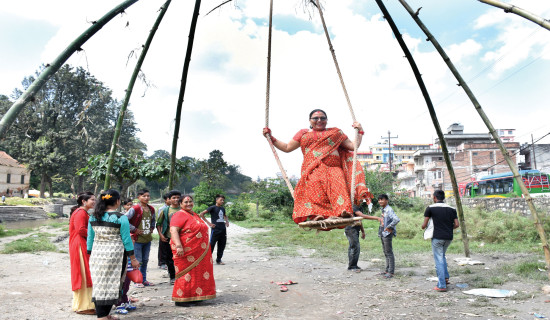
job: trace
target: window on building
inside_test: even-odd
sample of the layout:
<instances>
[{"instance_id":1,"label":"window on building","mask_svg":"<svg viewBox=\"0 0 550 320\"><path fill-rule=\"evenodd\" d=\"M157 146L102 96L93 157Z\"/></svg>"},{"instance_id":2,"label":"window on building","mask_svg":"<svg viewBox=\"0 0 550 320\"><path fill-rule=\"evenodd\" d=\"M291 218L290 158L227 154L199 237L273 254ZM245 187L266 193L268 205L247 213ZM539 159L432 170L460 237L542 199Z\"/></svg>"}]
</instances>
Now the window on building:
<instances>
[{"instance_id":1,"label":"window on building","mask_svg":"<svg viewBox=\"0 0 550 320\"><path fill-rule=\"evenodd\" d=\"M472 154L473 156L477 156L479 154L477 152L473 152Z\"/></svg>"},{"instance_id":2,"label":"window on building","mask_svg":"<svg viewBox=\"0 0 550 320\"><path fill-rule=\"evenodd\" d=\"M6 182L7 183L9 183L7 184L11 183L11 174L8 173L7 175Z\"/></svg>"},{"instance_id":3,"label":"window on building","mask_svg":"<svg viewBox=\"0 0 550 320\"><path fill-rule=\"evenodd\" d=\"M24 183L25 180L25 175L21 175L21 182L19 183L24 184L25 182Z\"/></svg>"},{"instance_id":4,"label":"window on building","mask_svg":"<svg viewBox=\"0 0 550 320\"><path fill-rule=\"evenodd\" d=\"M380 160L380 156L376 156L376 160Z\"/></svg>"},{"instance_id":5,"label":"window on building","mask_svg":"<svg viewBox=\"0 0 550 320\"><path fill-rule=\"evenodd\" d=\"M489 155L490 160L493 160L494 154L493 156L493 152L490 152Z\"/></svg>"},{"instance_id":6,"label":"window on building","mask_svg":"<svg viewBox=\"0 0 550 320\"><path fill-rule=\"evenodd\" d=\"M511 131L508 131L508 134L511 135L513 134L513 131L509 130Z\"/></svg>"},{"instance_id":7,"label":"window on building","mask_svg":"<svg viewBox=\"0 0 550 320\"><path fill-rule=\"evenodd\" d=\"M439 157L438 160L441 161L443 160L443 157Z\"/></svg>"}]
</instances>

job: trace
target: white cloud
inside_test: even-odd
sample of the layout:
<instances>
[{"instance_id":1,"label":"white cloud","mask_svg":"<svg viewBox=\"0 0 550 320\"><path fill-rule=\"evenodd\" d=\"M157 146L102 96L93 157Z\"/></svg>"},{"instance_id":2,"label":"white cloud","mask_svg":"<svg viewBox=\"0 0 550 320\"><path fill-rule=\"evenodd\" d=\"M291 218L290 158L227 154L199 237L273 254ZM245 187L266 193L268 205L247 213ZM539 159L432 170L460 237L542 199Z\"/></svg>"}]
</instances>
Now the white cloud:
<instances>
[{"instance_id":1,"label":"white cloud","mask_svg":"<svg viewBox=\"0 0 550 320\"><path fill-rule=\"evenodd\" d=\"M248 0L229 4L205 17L205 13L219 3L215 1L204 2L199 18L183 106L178 155L206 158L211 150L220 148L229 162L240 165L244 173L251 176L273 176L278 169L267 143L261 134L264 120L266 79L267 23L256 24L257 19L267 20L268 2ZM325 16L342 73L357 119L364 124L366 134L362 149L376 142L390 130L401 137L395 143L429 143L435 133L422 96L412 72L387 23L379 14L367 18L349 10L352 0L340 1L325 1L326 11ZM300 129L308 126L307 115L314 108L326 109L329 117L329 126L339 126L352 135L350 114L316 11L304 11L300 1L275 2L274 13L278 15L292 15L314 27L315 33L304 30L291 34L282 30L273 30L270 111L269 123L277 140L289 140ZM171 150L173 124L193 5L192 1L173 1L158 31L142 69L155 88L149 88L145 97L140 97L145 90L142 84L136 84L130 106L141 129L140 138L148 145L149 153L157 149ZM126 64L129 52L143 43L164 0L139 1L112 21L82 47L86 50L71 57L67 63L89 67L91 73L110 87L118 98L122 98L136 60L132 59ZM51 61L78 35L89 26L85 20L95 20L113 7L112 1L57 1L55 7L36 0L10 2L2 11L51 22L59 26L59 31L48 43L40 61L31 61L34 66ZM463 111L467 102L447 68L433 48L425 49L423 37L417 39L405 33L404 38L413 53L437 110L442 128L455 121L466 123L466 131L484 130L473 110ZM533 30L512 27L510 15L491 11L477 20L478 31L498 26L494 44L480 43L467 37L459 42L447 44L448 53L456 64L464 63L463 70L475 69L484 53L488 62L511 49L510 45ZM515 66L535 51L549 53L542 30L529 39L527 49L514 50L514 59L498 63L494 70L495 76ZM301 162L300 151L289 154L279 154L288 173L298 175ZM513 117L498 122L513 127Z\"/></svg>"}]
</instances>

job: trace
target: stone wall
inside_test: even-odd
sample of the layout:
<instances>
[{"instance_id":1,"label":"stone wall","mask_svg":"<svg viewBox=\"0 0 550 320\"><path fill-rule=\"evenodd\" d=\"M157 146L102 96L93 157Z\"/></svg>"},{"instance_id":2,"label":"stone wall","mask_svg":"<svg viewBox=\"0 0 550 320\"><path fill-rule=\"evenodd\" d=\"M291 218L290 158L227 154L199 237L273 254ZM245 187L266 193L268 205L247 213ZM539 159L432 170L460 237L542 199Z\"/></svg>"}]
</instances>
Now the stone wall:
<instances>
[{"instance_id":1,"label":"stone wall","mask_svg":"<svg viewBox=\"0 0 550 320\"><path fill-rule=\"evenodd\" d=\"M41 207L19 206L0 206L0 220L4 222L15 221L29 220L44 219L48 218L47 212Z\"/></svg>"},{"instance_id":2,"label":"stone wall","mask_svg":"<svg viewBox=\"0 0 550 320\"><path fill-rule=\"evenodd\" d=\"M512 212L519 213L525 216L529 216L532 215L524 198L461 198L463 207L474 208L481 208L488 211L494 211L499 210L505 212ZM539 198L533 198L533 202L539 213L542 212L549 214L550 208L550 197L541 197ZM456 206L454 198L446 199L446 203L452 206Z\"/></svg>"}]
</instances>

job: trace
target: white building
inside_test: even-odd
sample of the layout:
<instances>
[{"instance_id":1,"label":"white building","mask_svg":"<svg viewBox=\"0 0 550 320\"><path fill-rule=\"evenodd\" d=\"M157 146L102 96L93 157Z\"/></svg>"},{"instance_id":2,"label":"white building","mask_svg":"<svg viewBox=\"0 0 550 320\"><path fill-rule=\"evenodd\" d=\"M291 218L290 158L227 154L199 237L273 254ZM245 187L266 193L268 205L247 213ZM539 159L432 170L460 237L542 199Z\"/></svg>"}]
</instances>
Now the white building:
<instances>
[{"instance_id":1,"label":"white building","mask_svg":"<svg viewBox=\"0 0 550 320\"><path fill-rule=\"evenodd\" d=\"M22 197L28 193L30 182L30 175L31 171L14 159L4 151L0 151L0 195L14 196L18 196Z\"/></svg>"}]
</instances>

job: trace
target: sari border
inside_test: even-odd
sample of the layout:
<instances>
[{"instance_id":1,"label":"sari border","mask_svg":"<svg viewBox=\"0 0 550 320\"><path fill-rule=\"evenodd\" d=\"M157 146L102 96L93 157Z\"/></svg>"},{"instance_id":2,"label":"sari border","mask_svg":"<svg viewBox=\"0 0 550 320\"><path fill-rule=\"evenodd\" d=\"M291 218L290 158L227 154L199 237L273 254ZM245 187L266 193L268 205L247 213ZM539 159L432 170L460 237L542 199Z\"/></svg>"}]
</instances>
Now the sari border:
<instances>
[{"instance_id":1,"label":"sari border","mask_svg":"<svg viewBox=\"0 0 550 320\"><path fill-rule=\"evenodd\" d=\"M175 278L177 279L186 274L198 265L203 259L206 255L209 250L210 250L210 246L207 246L206 250L205 250L199 258L193 262L190 266L183 270L177 273L176 272Z\"/></svg>"},{"instance_id":2,"label":"sari border","mask_svg":"<svg viewBox=\"0 0 550 320\"><path fill-rule=\"evenodd\" d=\"M212 294L214 295L201 296L185 298L176 298L172 297L172 301L177 302L186 302L197 301L208 300L216 298L216 294Z\"/></svg>"}]
</instances>

